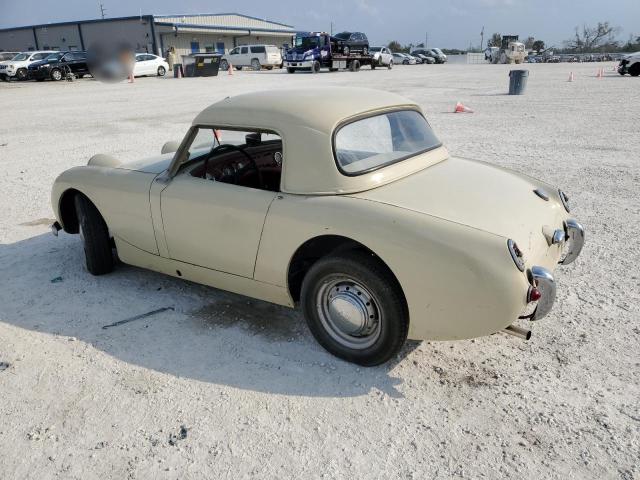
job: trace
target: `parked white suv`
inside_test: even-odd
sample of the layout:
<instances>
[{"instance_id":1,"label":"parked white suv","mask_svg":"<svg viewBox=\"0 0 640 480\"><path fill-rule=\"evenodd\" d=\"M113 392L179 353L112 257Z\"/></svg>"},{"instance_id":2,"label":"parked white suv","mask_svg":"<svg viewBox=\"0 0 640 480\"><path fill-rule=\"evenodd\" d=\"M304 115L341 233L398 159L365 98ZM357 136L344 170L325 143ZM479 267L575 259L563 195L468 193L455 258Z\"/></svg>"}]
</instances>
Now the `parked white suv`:
<instances>
[{"instance_id":1,"label":"parked white suv","mask_svg":"<svg viewBox=\"0 0 640 480\"><path fill-rule=\"evenodd\" d=\"M280 49L273 45L245 45L236 47L223 56L220 65L220 70L228 70L230 64L240 71L243 67L250 67L254 70L259 70L264 67L270 71L274 67L282 67L282 57Z\"/></svg>"},{"instance_id":2,"label":"parked white suv","mask_svg":"<svg viewBox=\"0 0 640 480\"><path fill-rule=\"evenodd\" d=\"M393 64L393 54L387 47L371 46L368 51L373 55L374 60L378 66L388 66L388 68L392 68Z\"/></svg>"},{"instance_id":3,"label":"parked white suv","mask_svg":"<svg viewBox=\"0 0 640 480\"><path fill-rule=\"evenodd\" d=\"M0 77L4 80L10 80L14 78L18 80L27 80L28 67L31 63L42 60L51 54L57 52L51 51L31 51L29 52L22 52L15 55L11 60L5 61L0 64Z\"/></svg>"}]
</instances>

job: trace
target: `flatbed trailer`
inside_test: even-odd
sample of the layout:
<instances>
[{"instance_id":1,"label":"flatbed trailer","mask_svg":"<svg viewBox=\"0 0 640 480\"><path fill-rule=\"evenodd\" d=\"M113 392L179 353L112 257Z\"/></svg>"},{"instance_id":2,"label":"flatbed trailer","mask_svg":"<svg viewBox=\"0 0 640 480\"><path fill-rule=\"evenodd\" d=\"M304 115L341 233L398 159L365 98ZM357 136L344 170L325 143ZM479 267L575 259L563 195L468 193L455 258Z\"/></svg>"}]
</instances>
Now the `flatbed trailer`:
<instances>
[{"instance_id":1,"label":"flatbed trailer","mask_svg":"<svg viewBox=\"0 0 640 480\"><path fill-rule=\"evenodd\" d=\"M369 66L373 70L378 66L372 55L361 55L356 54L348 55L328 55L324 60L313 60L315 59L297 61L293 60L284 62L284 66L288 73L294 73L299 70L304 71L309 71L312 73L318 73L323 67L331 71L348 70L354 72L358 72L362 66Z\"/></svg>"}]
</instances>

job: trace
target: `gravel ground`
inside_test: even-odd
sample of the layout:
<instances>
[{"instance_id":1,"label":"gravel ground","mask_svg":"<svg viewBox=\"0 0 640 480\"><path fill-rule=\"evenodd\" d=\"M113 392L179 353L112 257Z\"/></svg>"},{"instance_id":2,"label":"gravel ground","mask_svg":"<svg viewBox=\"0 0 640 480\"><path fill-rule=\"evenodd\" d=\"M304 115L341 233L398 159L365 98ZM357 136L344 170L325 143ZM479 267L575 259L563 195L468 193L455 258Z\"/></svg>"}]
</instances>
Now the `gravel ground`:
<instances>
[{"instance_id":1,"label":"gravel ground","mask_svg":"<svg viewBox=\"0 0 640 480\"><path fill-rule=\"evenodd\" d=\"M618 76L607 63L604 79L594 77L600 64L533 64L526 96L506 96L509 66L473 65L430 65L351 73L288 75L282 72L244 72L203 79L144 78L130 84L106 85L93 81L0 84L0 205L0 478L76 478L80 479L167 478L523 478L640 479L639 341L640 336L639 239L640 79ZM397 92L421 103L440 138L454 155L482 159L519 170L561 186L570 196L575 215L587 228L587 243L577 263L557 271L559 295L553 313L534 326L531 342L500 334L469 341L410 343L392 363L367 370L332 358L316 344L297 312L123 265L114 274L97 278L85 272L79 237L62 234L57 240L47 232L53 215L48 198L54 177L100 151L130 160L158 152L164 141L181 138L196 113L214 101L240 92L314 85L362 85ZM164 306L175 309L105 331L103 325ZM451 114L457 100L476 110L474 114ZM566 82L571 69L576 82Z\"/></svg>"}]
</instances>

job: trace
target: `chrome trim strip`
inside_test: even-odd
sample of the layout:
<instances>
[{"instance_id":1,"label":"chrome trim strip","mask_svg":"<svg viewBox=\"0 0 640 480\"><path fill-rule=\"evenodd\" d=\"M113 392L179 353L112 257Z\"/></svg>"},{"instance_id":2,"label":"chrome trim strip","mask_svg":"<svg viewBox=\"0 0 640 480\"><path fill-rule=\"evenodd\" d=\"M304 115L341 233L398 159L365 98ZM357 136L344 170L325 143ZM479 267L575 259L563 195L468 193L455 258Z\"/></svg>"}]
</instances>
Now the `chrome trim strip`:
<instances>
[{"instance_id":1,"label":"chrome trim strip","mask_svg":"<svg viewBox=\"0 0 640 480\"><path fill-rule=\"evenodd\" d=\"M573 262L580 254L584 244L585 235L583 227L574 219L569 219L565 221L565 231L567 242L566 253L563 259L559 263L567 265Z\"/></svg>"},{"instance_id":2,"label":"chrome trim strip","mask_svg":"<svg viewBox=\"0 0 640 480\"><path fill-rule=\"evenodd\" d=\"M556 287L554 278L551 272L545 268L540 266L533 266L531 269L531 277L533 285L540 291L542 295L540 299L538 300L536 309L531 318L531 320L539 320L548 314L552 308L556 297Z\"/></svg>"},{"instance_id":3,"label":"chrome trim strip","mask_svg":"<svg viewBox=\"0 0 640 480\"><path fill-rule=\"evenodd\" d=\"M507 244L509 252L516 266L520 271L524 271L525 267L524 261L522 257L517 255L516 251L517 245L512 239L508 239Z\"/></svg>"},{"instance_id":4,"label":"chrome trim strip","mask_svg":"<svg viewBox=\"0 0 640 480\"><path fill-rule=\"evenodd\" d=\"M569 199L567 195L561 190L557 190L561 201L567 213L571 212L570 211L569 203Z\"/></svg>"},{"instance_id":5,"label":"chrome trim strip","mask_svg":"<svg viewBox=\"0 0 640 480\"><path fill-rule=\"evenodd\" d=\"M539 197L544 200L547 201L549 200L549 196L546 191L541 188L536 188L536 189L532 191Z\"/></svg>"}]
</instances>

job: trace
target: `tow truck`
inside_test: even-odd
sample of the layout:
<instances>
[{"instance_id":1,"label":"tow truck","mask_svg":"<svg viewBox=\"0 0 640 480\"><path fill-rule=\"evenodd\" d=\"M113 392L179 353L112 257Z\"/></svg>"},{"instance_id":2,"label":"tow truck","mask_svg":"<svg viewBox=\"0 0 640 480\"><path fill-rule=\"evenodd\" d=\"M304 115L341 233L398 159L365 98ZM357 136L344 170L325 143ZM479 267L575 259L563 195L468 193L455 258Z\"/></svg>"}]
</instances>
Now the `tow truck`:
<instances>
[{"instance_id":1,"label":"tow truck","mask_svg":"<svg viewBox=\"0 0 640 480\"><path fill-rule=\"evenodd\" d=\"M299 70L317 73L323 68L327 68L330 72L341 70L359 71L362 66L369 65L373 71L377 65L373 55L353 54L346 55L339 53L336 47L336 39L326 32L309 32L307 33L299 33L292 38L292 47L287 50L284 61L284 65L288 73L294 73Z\"/></svg>"}]
</instances>

